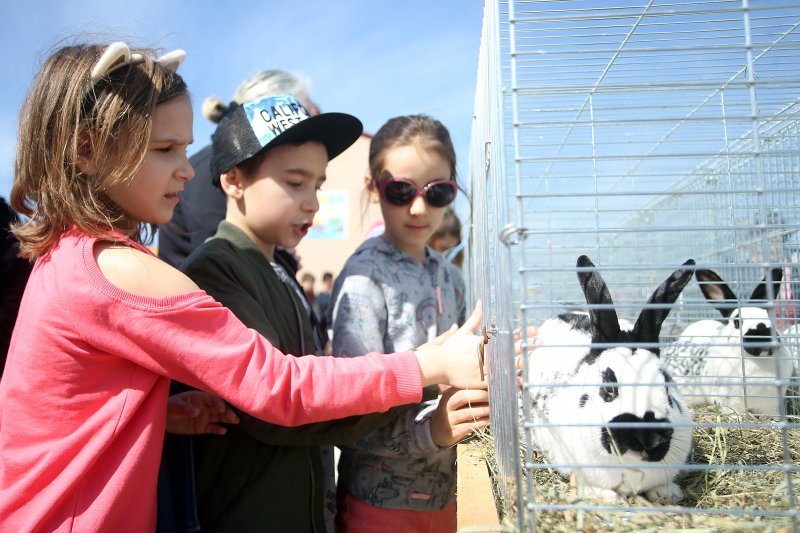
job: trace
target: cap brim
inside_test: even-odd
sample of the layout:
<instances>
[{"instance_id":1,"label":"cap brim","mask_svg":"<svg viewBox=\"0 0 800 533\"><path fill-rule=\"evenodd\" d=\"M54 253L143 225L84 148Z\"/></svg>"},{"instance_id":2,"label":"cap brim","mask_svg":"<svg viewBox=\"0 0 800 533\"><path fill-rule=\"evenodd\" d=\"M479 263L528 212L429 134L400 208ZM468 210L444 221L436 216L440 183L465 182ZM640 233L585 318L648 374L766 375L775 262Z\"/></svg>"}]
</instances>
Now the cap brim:
<instances>
[{"instance_id":1,"label":"cap brim","mask_svg":"<svg viewBox=\"0 0 800 533\"><path fill-rule=\"evenodd\" d=\"M264 146L261 150L267 150L283 144L311 141L316 141L326 146L329 161L343 152L357 140L363 132L363 125L359 119L349 114L334 112L329 112L310 117L295 125L283 132Z\"/></svg>"}]
</instances>

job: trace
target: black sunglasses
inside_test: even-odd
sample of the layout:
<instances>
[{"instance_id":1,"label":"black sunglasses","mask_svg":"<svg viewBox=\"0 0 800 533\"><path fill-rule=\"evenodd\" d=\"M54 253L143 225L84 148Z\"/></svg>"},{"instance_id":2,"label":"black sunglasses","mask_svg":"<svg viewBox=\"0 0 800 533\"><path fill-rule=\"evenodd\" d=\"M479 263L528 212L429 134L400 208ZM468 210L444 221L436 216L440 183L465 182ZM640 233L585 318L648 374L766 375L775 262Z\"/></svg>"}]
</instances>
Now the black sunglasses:
<instances>
[{"instance_id":1,"label":"black sunglasses","mask_svg":"<svg viewBox=\"0 0 800 533\"><path fill-rule=\"evenodd\" d=\"M442 208L451 204L455 199L457 192L457 186L453 180L435 180L420 188L413 182L407 179L391 177L378 183L377 187L382 198L389 203L396 206L406 206L419 196L423 196L426 202L433 207Z\"/></svg>"}]
</instances>

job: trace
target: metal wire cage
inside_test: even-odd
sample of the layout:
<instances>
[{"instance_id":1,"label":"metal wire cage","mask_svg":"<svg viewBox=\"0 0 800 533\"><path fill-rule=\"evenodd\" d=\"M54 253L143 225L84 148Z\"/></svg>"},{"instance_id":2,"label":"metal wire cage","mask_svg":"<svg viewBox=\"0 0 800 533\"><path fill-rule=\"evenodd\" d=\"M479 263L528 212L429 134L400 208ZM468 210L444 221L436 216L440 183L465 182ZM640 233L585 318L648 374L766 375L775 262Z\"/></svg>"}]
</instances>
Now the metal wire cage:
<instances>
[{"instance_id":1,"label":"metal wire cage","mask_svg":"<svg viewBox=\"0 0 800 533\"><path fill-rule=\"evenodd\" d=\"M473 205L469 271L471 290L484 301L484 315L496 337L489 350L493 429L500 491L508 521L520 530L581 527L619 529L659 526L728 528L749 523L798 531L798 402L795 379L800 359L800 38L800 3L787 1L709 0L682 1L652 0L522 0L486 3L470 160ZM672 380L634 378L607 380L579 370L588 347L567 339L548 341L567 362L558 376L543 377L534 346L522 343L522 388L517 387L512 331L547 321L566 311L601 311L613 306L621 321L635 321L644 308L668 310L655 343L621 343L624 350L655 349ZM637 471L662 472L681 488L681 497L663 498L636 489L598 496L592 471L602 479L630 467L629 452L618 447L595 461L573 459L559 469L573 476L571 484L554 473L564 456L547 452L546 431L576 426L567 435L602 439L618 430L652 430L642 422L646 410L654 411L660 436L690 429L693 451L668 465L634 461ZM598 412L587 422L565 410L559 418L541 416L556 411L542 397L572 387L578 399L614 388L637 397L637 419L623 423ZM727 288L723 302L710 301L700 287L718 287L697 273L673 302L645 304L658 285L688 259L696 261L697 272L713 271ZM578 281L576 261L581 254L590 257L606 284L614 304L587 301ZM682 395L691 408L688 419L677 422L649 404L657 387ZM751 323L750 308L759 309L760 331L753 345ZM692 380L699 363L705 369L702 381ZM711 329L700 331L696 325L704 320Z\"/></svg>"}]
</instances>

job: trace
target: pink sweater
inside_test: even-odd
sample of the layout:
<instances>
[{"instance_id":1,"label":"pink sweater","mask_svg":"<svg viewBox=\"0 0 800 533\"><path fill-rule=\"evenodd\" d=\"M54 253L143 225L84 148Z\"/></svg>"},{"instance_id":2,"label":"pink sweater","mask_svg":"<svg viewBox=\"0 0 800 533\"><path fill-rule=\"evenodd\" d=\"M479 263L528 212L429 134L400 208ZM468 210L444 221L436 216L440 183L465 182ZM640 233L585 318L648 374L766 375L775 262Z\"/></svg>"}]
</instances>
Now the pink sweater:
<instances>
[{"instance_id":1,"label":"pink sweater","mask_svg":"<svg viewBox=\"0 0 800 533\"><path fill-rule=\"evenodd\" d=\"M389 357L373 354L362 358L286 357L203 291L172 297L152 298L129 294L110 284L100 271L93 256L94 239L72 230L63 237L57 247L36 263L25 292L0 389L0 531L151 531L155 528L156 481L165 426L169 377L218 394L243 410L270 422L289 426L389 409L395 405L421 401L420 369L412 353Z\"/></svg>"}]
</instances>

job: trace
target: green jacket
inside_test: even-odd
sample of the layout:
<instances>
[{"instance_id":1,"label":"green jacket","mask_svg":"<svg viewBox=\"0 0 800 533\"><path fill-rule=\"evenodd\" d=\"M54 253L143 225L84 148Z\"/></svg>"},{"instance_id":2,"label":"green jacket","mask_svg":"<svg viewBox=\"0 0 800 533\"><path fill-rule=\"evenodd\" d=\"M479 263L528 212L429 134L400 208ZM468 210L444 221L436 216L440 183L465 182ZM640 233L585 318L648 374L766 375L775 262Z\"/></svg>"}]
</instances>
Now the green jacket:
<instances>
[{"instance_id":1,"label":"green jacket","mask_svg":"<svg viewBox=\"0 0 800 533\"><path fill-rule=\"evenodd\" d=\"M290 428L268 424L239 411L240 423L229 428L225 436L208 435L195 439L195 452L197 500L203 532L291 531L296 532L325 532L322 464L319 445L344 444L359 439L391 418L392 412L354 417ZM227 307L247 326L259 332L284 353L299 355L315 352L310 320L298 295L281 281L264 255L244 233L233 225L222 221L216 234L188 257L182 267L185 273L214 298Z\"/></svg>"}]
</instances>

